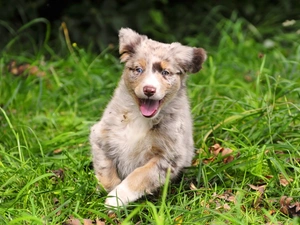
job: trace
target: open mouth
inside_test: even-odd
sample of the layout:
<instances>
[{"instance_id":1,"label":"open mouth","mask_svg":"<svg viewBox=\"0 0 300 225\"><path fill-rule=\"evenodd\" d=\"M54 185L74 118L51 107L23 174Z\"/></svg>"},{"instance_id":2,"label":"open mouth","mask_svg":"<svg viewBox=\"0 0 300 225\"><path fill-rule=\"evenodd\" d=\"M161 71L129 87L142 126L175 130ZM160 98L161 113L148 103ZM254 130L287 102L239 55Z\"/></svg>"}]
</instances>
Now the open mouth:
<instances>
[{"instance_id":1,"label":"open mouth","mask_svg":"<svg viewBox=\"0 0 300 225\"><path fill-rule=\"evenodd\" d=\"M139 99L139 107L141 112L144 117L148 117L149 118L154 116L157 112L160 106L162 100L143 99L142 99Z\"/></svg>"}]
</instances>

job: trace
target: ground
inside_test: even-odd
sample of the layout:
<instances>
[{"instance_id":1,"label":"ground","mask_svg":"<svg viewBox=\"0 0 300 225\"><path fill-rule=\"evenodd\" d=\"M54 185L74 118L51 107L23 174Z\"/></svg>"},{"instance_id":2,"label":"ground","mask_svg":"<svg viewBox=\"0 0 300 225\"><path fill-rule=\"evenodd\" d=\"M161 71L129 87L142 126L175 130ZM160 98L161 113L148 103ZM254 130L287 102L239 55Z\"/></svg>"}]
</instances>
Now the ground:
<instances>
[{"instance_id":1,"label":"ground","mask_svg":"<svg viewBox=\"0 0 300 225\"><path fill-rule=\"evenodd\" d=\"M74 224L79 222L105 224L299 224L300 162L300 100L300 54L299 35L291 31L267 40L258 37L257 32L242 19L222 21L223 25L219 27L220 39L215 46L201 46L201 40L190 39L190 44L205 48L208 53L208 59L205 63L201 72L189 76L188 82L189 94L194 122L194 135L196 156L191 167L187 170L178 184L167 183L156 196L149 196L131 204L128 208L109 214L104 206L105 192L98 189L91 165L91 158L88 138L90 126L99 119L121 75L122 67L118 59L109 50L98 55L85 50L84 46L71 45L67 40L70 53L65 56L56 55L49 46L37 54L24 52L17 54L5 50L1 57L0 86L0 224Z\"/></svg>"}]
</instances>

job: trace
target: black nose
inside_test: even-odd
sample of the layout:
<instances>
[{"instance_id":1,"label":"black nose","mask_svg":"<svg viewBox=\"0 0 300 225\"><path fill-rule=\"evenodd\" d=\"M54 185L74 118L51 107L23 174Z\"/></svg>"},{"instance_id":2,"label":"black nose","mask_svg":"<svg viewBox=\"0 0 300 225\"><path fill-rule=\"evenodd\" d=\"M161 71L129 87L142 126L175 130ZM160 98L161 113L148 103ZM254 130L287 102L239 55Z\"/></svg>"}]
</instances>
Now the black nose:
<instances>
[{"instance_id":1,"label":"black nose","mask_svg":"<svg viewBox=\"0 0 300 225\"><path fill-rule=\"evenodd\" d=\"M144 94L148 97L150 97L154 95L156 91L156 88L152 86L144 86L143 89Z\"/></svg>"}]
</instances>

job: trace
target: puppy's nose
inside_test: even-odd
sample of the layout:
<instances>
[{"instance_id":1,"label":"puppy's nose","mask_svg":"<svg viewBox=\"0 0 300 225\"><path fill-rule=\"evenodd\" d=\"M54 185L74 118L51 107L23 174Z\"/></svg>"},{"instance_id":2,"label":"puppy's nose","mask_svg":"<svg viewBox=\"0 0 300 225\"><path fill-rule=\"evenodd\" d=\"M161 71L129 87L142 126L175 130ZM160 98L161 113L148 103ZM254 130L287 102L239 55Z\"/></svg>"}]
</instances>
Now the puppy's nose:
<instances>
[{"instance_id":1,"label":"puppy's nose","mask_svg":"<svg viewBox=\"0 0 300 225\"><path fill-rule=\"evenodd\" d=\"M154 95L156 91L156 88L152 86L144 86L143 89L144 94L148 97L150 97Z\"/></svg>"}]
</instances>

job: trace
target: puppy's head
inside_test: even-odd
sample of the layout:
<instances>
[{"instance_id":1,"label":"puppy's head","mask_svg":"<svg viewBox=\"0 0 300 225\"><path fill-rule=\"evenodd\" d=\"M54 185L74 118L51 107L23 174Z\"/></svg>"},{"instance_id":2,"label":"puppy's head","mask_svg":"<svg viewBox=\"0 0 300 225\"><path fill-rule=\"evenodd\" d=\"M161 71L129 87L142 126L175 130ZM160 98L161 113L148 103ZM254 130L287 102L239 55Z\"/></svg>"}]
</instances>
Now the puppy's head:
<instances>
[{"instance_id":1,"label":"puppy's head","mask_svg":"<svg viewBox=\"0 0 300 225\"><path fill-rule=\"evenodd\" d=\"M184 87L184 80L186 73L197 73L201 68L202 64L206 59L206 53L204 49L200 48L195 48L184 46L179 43L175 43L167 44L158 42L150 39L145 35L141 35L128 28L122 28L119 32L119 49L121 62L125 62L125 67L123 76L127 89L136 101L139 107L141 114L145 117L152 118L156 116L164 105L174 98L179 90Z\"/></svg>"}]
</instances>

